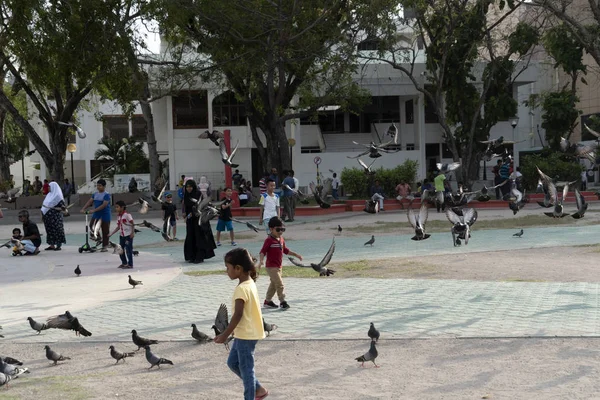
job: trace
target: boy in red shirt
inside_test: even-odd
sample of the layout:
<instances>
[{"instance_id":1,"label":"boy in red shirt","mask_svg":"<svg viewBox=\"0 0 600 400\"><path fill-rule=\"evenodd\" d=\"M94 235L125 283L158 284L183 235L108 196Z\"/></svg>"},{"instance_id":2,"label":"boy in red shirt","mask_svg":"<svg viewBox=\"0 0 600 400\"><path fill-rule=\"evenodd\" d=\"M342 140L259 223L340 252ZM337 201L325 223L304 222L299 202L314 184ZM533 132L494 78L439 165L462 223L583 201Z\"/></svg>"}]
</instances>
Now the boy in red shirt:
<instances>
[{"instance_id":1,"label":"boy in red shirt","mask_svg":"<svg viewBox=\"0 0 600 400\"><path fill-rule=\"evenodd\" d=\"M279 308L272 300L276 292L282 309L289 309L289 305L285 300L284 285L282 279L282 264L283 254L288 254L302 260L302 256L288 249L282 236L285 229L283 225L283 220L279 217L274 216L268 222L270 233L266 239L260 252L260 258L259 271L262 266L265 257L267 258L265 267L270 278L270 282L264 303L264 307Z\"/></svg>"},{"instance_id":2,"label":"boy in red shirt","mask_svg":"<svg viewBox=\"0 0 600 400\"><path fill-rule=\"evenodd\" d=\"M127 269L133 268L133 241L135 234L134 221L131 215L126 210L126 205L124 201L117 201L115 204L116 211L118 212L117 222L117 226L109 236L110 237L118 231L120 232L120 244L123 249L123 254L120 254L120 256L122 263L118 268Z\"/></svg>"}]
</instances>

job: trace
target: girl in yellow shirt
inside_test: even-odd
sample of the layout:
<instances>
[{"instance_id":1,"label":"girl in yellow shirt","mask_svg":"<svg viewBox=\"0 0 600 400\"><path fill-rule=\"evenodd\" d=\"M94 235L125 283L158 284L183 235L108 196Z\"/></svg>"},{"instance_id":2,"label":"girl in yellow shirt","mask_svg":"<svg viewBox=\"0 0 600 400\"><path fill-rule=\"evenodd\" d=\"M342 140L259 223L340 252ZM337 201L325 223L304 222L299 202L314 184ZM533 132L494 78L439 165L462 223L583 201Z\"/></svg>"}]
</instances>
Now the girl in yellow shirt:
<instances>
[{"instance_id":1,"label":"girl in yellow shirt","mask_svg":"<svg viewBox=\"0 0 600 400\"><path fill-rule=\"evenodd\" d=\"M239 283L234 290L233 299L233 315L226 330L213 340L217 343L224 343L233 332L234 339L227 363L229 367L236 375L242 379L244 386L244 400L261 400L267 397L269 393L267 389L261 386L255 376L254 365L254 352L257 341L262 340L265 336L258 293L255 283L257 272L251 255L245 248L237 248L228 252L224 257L227 273L231 280L238 279Z\"/></svg>"}]
</instances>

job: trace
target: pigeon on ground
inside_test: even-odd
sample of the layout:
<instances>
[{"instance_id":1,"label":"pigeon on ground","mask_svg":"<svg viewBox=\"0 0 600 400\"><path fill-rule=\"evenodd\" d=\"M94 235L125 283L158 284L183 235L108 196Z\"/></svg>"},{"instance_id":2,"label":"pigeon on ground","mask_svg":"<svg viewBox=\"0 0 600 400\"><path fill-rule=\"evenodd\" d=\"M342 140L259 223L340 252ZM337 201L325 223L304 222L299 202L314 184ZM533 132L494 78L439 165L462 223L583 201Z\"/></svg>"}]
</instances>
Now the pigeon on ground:
<instances>
[{"instance_id":1,"label":"pigeon on ground","mask_svg":"<svg viewBox=\"0 0 600 400\"><path fill-rule=\"evenodd\" d=\"M221 304L218 311L214 324L211 328L215 331L215 336L222 334L227 328L229 324L228 313L227 307L225 304ZM224 343L226 349L229 350L229 342L234 338L231 335Z\"/></svg>"},{"instance_id":2,"label":"pigeon on ground","mask_svg":"<svg viewBox=\"0 0 600 400\"><path fill-rule=\"evenodd\" d=\"M332 243L328 251L324 257L319 264L312 263L308 265L305 265L297 261L291 257L288 258L293 264L299 267L309 268L313 268L317 273L318 271L320 276L328 276L333 275L336 271L332 269L328 269L326 266L330 261L332 257L335 250L335 239L333 239Z\"/></svg>"},{"instance_id":3,"label":"pigeon on ground","mask_svg":"<svg viewBox=\"0 0 600 400\"><path fill-rule=\"evenodd\" d=\"M341 235L342 234L342 230L343 230L341 226L342 225L338 225L337 231L339 232L337 233Z\"/></svg>"},{"instance_id":4,"label":"pigeon on ground","mask_svg":"<svg viewBox=\"0 0 600 400\"><path fill-rule=\"evenodd\" d=\"M275 324L270 324L265 322L264 317L263 319L263 326L264 330L267 334L267 336L270 336L270 334L272 331L277 329L279 327Z\"/></svg>"},{"instance_id":5,"label":"pigeon on ground","mask_svg":"<svg viewBox=\"0 0 600 400\"><path fill-rule=\"evenodd\" d=\"M415 231L415 236L412 237L411 240L417 241L429 239L430 235L425 233L425 225L427 221L428 217L428 204L422 201L420 209L419 214L415 213L412 208L412 200L409 204L407 214L409 222Z\"/></svg>"},{"instance_id":6,"label":"pigeon on ground","mask_svg":"<svg viewBox=\"0 0 600 400\"><path fill-rule=\"evenodd\" d=\"M232 221L242 224L244 224L250 229L256 231L254 232L259 232L259 228L253 224L249 222L245 222L234 218L231 218Z\"/></svg>"},{"instance_id":7,"label":"pigeon on ground","mask_svg":"<svg viewBox=\"0 0 600 400\"><path fill-rule=\"evenodd\" d=\"M192 331L191 336L195 339L200 343L207 343L212 341L214 340L207 335L197 329L196 324L192 324L191 327L193 328Z\"/></svg>"},{"instance_id":8,"label":"pigeon on ground","mask_svg":"<svg viewBox=\"0 0 600 400\"><path fill-rule=\"evenodd\" d=\"M79 265L78 264L76 268L75 268L74 272L77 276L78 278L81 274L81 270Z\"/></svg>"},{"instance_id":9,"label":"pigeon on ground","mask_svg":"<svg viewBox=\"0 0 600 400\"><path fill-rule=\"evenodd\" d=\"M65 314L54 316L47 319L46 324L48 328L52 328L70 330L74 330L77 336L81 334L82 335L87 337L92 336L92 333L85 329L79 322L78 318L74 317L69 311L66 311Z\"/></svg>"},{"instance_id":10,"label":"pigeon on ground","mask_svg":"<svg viewBox=\"0 0 600 400\"><path fill-rule=\"evenodd\" d=\"M138 335L136 330L131 330L132 336L132 340L134 344L138 346L138 349L135 351L139 351L142 347L153 344L158 344L158 341L141 337Z\"/></svg>"},{"instance_id":11,"label":"pigeon on ground","mask_svg":"<svg viewBox=\"0 0 600 400\"><path fill-rule=\"evenodd\" d=\"M588 207L588 202L587 204L584 197L576 188L575 192L575 196L577 208L577 212L573 213L571 216L576 219L584 218L583 217Z\"/></svg>"},{"instance_id":12,"label":"pigeon on ground","mask_svg":"<svg viewBox=\"0 0 600 400\"><path fill-rule=\"evenodd\" d=\"M4 336L0 334L0 338L4 338ZM0 330L2 330L2 326L0 326Z\"/></svg>"},{"instance_id":13,"label":"pigeon on ground","mask_svg":"<svg viewBox=\"0 0 600 400\"><path fill-rule=\"evenodd\" d=\"M8 364L22 366L23 364L22 362L18 360L11 357L0 357L2 360L3 361Z\"/></svg>"},{"instance_id":14,"label":"pigeon on ground","mask_svg":"<svg viewBox=\"0 0 600 400\"><path fill-rule=\"evenodd\" d=\"M75 124L71 122L67 123L60 121L56 122L60 125L66 126L74 128L77 134L80 139L84 139L86 138L86 134L85 133L80 127Z\"/></svg>"},{"instance_id":15,"label":"pigeon on ground","mask_svg":"<svg viewBox=\"0 0 600 400\"><path fill-rule=\"evenodd\" d=\"M371 238L371 239L365 243L364 242L365 247L366 245L370 245L372 247L375 241L375 238L373 234Z\"/></svg>"},{"instance_id":16,"label":"pigeon on ground","mask_svg":"<svg viewBox=\"0 0 600 400\"><path fill-rule=\"evenodd\" d=\"M15 365L7 363L1 358L0 359L0 373L5 373L3 374L8 375L14 378L15 377L24 373L30 373L29 369L27 368L21 368Z\"/></svg>"},{"instance_id":17,"label":"pigeon on ground","mask_svg":"<svg viewBox=\"0 0 600 400\"><path fill-rule=\"evenodd\" d=\"M47 345L43 348L46 350L46 358L49 360L54 362L54 365L57 365L58 361L63 361L72 359L70 357L66 357L54 351L50 348L51 347Z\"/></svg>"},{"instance_id":18,"label":"pigeon on ground","mask_svg":"<svg viewBox=\"0 0 600 400\"><path fill-rule=\"evenodd\" d=\"M377 359L378 353L375 343L377 343L373 340L372 339L369 351L363 355L356 358L355 360L362 363L360 367L364 367L364 362L370 361L374 364L376 368L380 368L379 367L375 362L376 357Z\"/></svg>"},{"instance_id":19,"label":"pigeon on ground","mask_svg":"<svg viewBox=\"0 0 600 400\"><path fill-rule=\"evenodd\" d=\"M0 372L0 387L6 385L8 389L8 383L13 379L15 379L19 377L19 375L25 372L22 372L16 375L7 375L3 373Z\"/></svg>"},{"instance_id":20,"label":"pigeon on ground","mask_svg":"<svg viewBox=\"0 0 600 400\"><path fill-rule=\"evenodd\" d=\"M148 369L152 369L154 366L158 366L158 369L160 369L160 365L163 364L167 364L174 365L173 362L167 359L163 358L161 358L152 353L149 345L146 345L145 347L144 345L146 358L151 365Z\"/></svg>"},{"instance_id":21,"label":"pigeon on ground","mask_svg":"<svg viewBox=\"0 0 600 400\"><path fill-rule=\"evenodd\" d=\"M109 348L111 357L118 361L114 364L118 364L120 360L124 360L122 361L125 362L125 358L134 356L136 352L126 352L122 353L116 350L114 346L112 344Z\"/></svg>"},{"instance_id":22,"label":"pigeon on ground","mask_svg":"<svg viewBox=\"0 0 600 400\"><path fill-rule=\"evenodd\" d=\"M42 330L44 330L48 329L48 326L46 324L37 322L31 317L28 317L27 320L28 320L30 325L33 330L37 331L37 334L40 334Z\"/></svg>"},{"instance_id":23,"label":"pigeon on ground","mask_svg":"<svg viewBox=\"0 0 600 400\"><path fill-rule=\"evenodd\" d=\"M476 222L478 214L476 210L472 208L464 208L462 216L458 216L452 209L447 209L446 212L447 219L453 224L451 231L453 239L453 243L455 247L461 245L461 239L465 241L466 246L470 237L470 227Z\"/></svg>"},{"instance_id":24,"label":"pigeon on ground","mask_svg":"<svg viewBox=\"0 0 600 400\"><path fill-rule=\"evenodd\" d=\"M200 139L210 139L218 148L220 145L220 139L224 139L224 135L221 131L214 130L211 132L207 130L206 131L202 133L197 137Z\"/></svg>"},{"instance_id":25,"label":"pigeon on ground","mask_svg":"<svg viewBox=\"0 0 600 400\"><path fill-rule=\"evenodd\" d=\"M522 229L517 233L513 234L514 238L515 237L521 238L524 232L524 230Z\"/></svg>"},{"instance_id":26,"label":"pigeon on ground","mask_svg":"<svg viewBox=\"0 0 600 400\"><path fill-rule=\"evenodd\" d=\"M130 276L132 275L128 275L129 278L128 283L133 287L131 288L135 289L136 285L143 285L142 281L135 280Z\"/></svg>"},{"instance_id":27,"label":"pigeon on ground","mask_svg":"<svg viewBox=\"0 0 600 400\"><path fill-rule=\"evenodd\" d=\"M230 166L231 168L235 168L239 166L240 165L232 163L232 159L233 159L238 149L239 145L239 139L235 147L231 152L231 154L227 154L227 148L224 140L222 139L220 140L219 141L219 148L222 161L224 164Z\"/></svg>"},{"instance_id":28,"label":"pigeon on ground","mask_svg":"<svg viewBox=\"0 0 600 400\"><path fill-rule=\"evenodd\" d=\"M377 342L380 336L380 332L376 329L373 322L371 322L370 325L370 327L368 331L368 336L373 340L376 342Z\"/></svg>"},{"instance_id":29,"label":"pigeon on ground","mask_svg":"<svg viewBox=\"0 0 600 400\"><path fill-rule=\"evenodd\" d=\"M324 209L327 209L331 207L331 204L330 204L325 201L324 202L325 194L322 186L316 186L314 182L310 182L309 187L314 196L315 200L320 207Z\"/></svg>"}]
</instances>

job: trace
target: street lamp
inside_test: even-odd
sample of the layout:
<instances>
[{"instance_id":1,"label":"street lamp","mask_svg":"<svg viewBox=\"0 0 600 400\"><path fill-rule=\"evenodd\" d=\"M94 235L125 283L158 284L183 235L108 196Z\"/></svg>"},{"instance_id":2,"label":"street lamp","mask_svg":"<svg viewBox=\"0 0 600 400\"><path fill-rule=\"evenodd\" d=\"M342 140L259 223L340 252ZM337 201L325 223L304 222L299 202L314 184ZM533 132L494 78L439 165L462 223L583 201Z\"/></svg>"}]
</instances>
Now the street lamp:
<instances>
[{"instance_id":1,"label":"street lamp","mask_svg":"<svg viewBox=\"0 0 600 400\"><path fill-rule=\"evenodd\" d=\"M519 118L517 117L515 117L511 119L511 125L513 129L512 130L512 139L514 142L515 138L515 129L518 124L519 120Z\"/></svg>"},{"instance_id":2,"label":"street lamp","mask_svg":"<svg viewBox=\"0 0 600 400\"><path fill-rule=\"evenodd\" d=\"M72 181L71 179L72 194L76 194L75 189L74 174L73 155L76 152L77 148L76 144L72 143L69 143L67 147L68 152L70 153L71 163Z\"/></svg>"},{"instance_id":3,"label":"street lamp","mask_svg":"<svg viewBox=\"0 0 600 400\"><path fill-rule=\"evenodd\" d=\"M22 184L23 192L25 189L25 180L24 165L24 161L25 157L28 157L34 154L37 150L35 149L24 154L22 158Z\"/></svg>"}]
</instances>

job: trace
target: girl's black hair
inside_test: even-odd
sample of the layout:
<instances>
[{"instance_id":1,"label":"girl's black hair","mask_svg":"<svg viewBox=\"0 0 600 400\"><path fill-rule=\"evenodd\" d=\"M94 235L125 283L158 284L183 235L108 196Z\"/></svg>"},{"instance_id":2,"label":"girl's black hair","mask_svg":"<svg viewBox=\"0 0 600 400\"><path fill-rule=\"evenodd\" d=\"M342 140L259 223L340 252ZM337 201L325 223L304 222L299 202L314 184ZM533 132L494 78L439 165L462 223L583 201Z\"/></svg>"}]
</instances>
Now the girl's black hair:
<instances>
[{"instance_id":1,"label":"girl's black hair","mask_svg":"<svg viewBox=\"0 0 600 400\"><path fill-rule=\"evenodd\" d=\"M244 248L239 247L239 248L234 249L225 254L224 259L225 263L233 265L237 265L241 266L244 272L248 273L251 278L256 281L257 277L257 273L254 259L248 251Z\"/></svg>"},{"instance_id":2,"label":"girl's black hair","mask_svg":"<svg viewBox=\"0 0 600 400\"><path fill-rule=\"evenodd\" d=\"M268 223L268 227L271 228L277 227L281 227L284 225L283 221L280 217L276 217L276 216L270 219Z\"/></svg>"}]
</instances>

